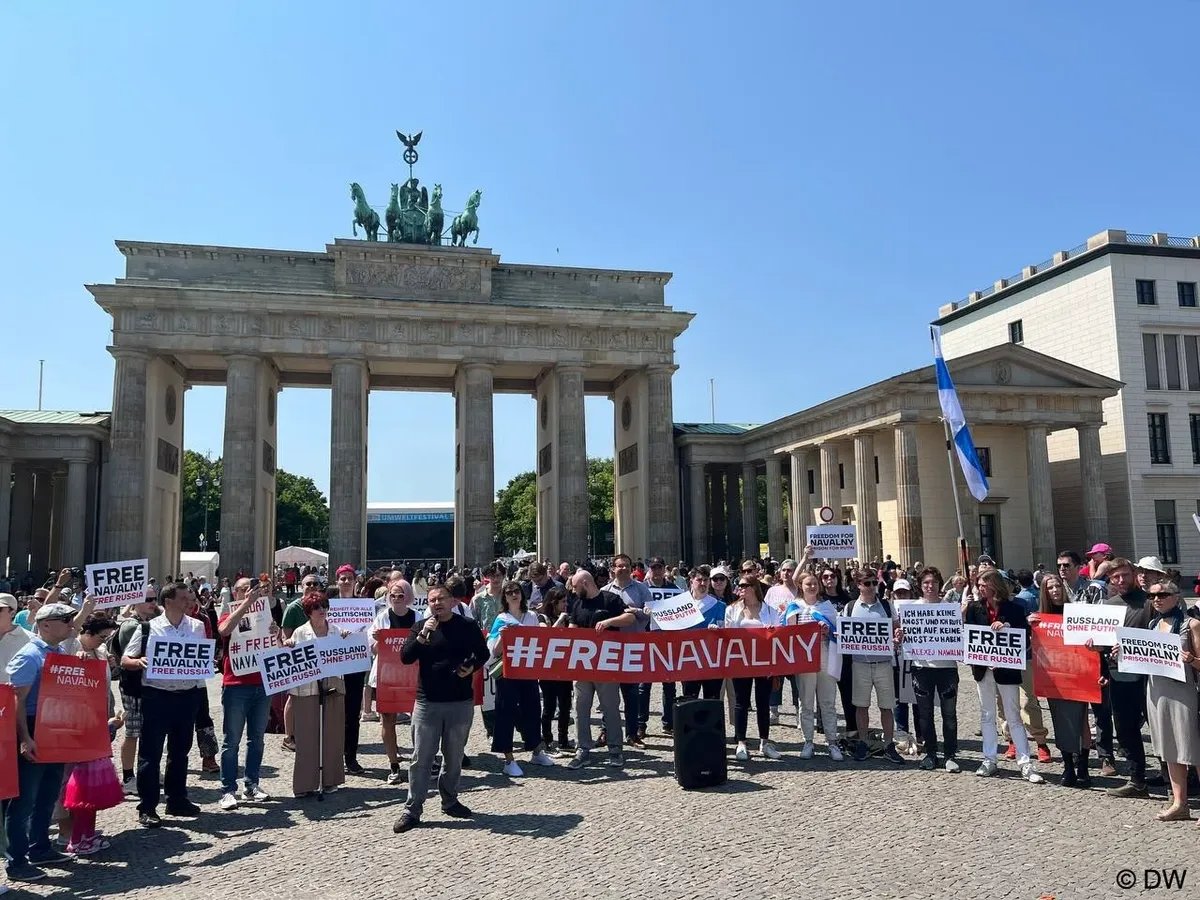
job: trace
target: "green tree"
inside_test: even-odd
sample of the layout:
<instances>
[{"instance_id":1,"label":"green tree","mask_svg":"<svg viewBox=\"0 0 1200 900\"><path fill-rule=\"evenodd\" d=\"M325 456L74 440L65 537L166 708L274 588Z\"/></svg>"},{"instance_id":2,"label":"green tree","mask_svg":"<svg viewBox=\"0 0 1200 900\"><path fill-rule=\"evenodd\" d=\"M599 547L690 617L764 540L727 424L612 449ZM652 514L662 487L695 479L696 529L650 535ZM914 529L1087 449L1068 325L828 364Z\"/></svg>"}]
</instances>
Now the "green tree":
<instances>
[{"instance_id":1,"label":"green tree","mask_svg":"<svg viewBox=\"0 0 1200 900\"><path fill-rule=\"evenodd\" d=\"M531 549L536 543L536 505L537 493L535 472L530 471L518 474L503 488L498 492L495 504L495 517L498 542L509 555L519 549Z\"/></svg>"},{"instance_id":2,"label":"green tree","mask_svg":"<svg viewBox=\"0 0 1200 900\"><path fill-rule=\"evenodd\" d=\"M534 548L536 540L537 491L535 473L531 471L518 474L498 492L495 507L496 526L498 542L507 553ZM594 554L612 553L614 485L613 459L588 459L589 530Z\"/></svg>"},{"instance_id":3,"label":"green tree","mask_svg":"<svg viewBox=\"0 0 1200 900\"><path fill-rule=\"evenodd\" d=\"M219 550L217 536L220 530L222 461L211 460L192 450L185 450L182 477L182 520L181 543L183 550L200 550L200 534L206 534L208 550ZM328 503L311 478L299 476L278 468L276 475L276 539L279 546L299 544L325 550L328 545L329 511ZM204 529L207 509L207 531Z\"/></svg>"}]
</instances>

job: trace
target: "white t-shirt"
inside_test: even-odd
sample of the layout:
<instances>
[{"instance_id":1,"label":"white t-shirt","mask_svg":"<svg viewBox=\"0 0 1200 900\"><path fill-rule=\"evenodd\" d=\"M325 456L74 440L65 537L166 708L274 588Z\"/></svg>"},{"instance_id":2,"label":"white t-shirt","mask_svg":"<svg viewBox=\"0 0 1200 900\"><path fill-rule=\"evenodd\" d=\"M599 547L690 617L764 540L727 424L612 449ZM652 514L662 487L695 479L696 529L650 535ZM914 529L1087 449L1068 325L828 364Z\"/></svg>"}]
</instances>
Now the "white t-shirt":
<instances>
[{"instance_id":1,"label":"white t-shirt","mask_svg":"<svg viewBox=\"0 0 1200 900\"><path fill-rule=\"evenodd\" d=\"M757 615L752 615L746 608L742 602L738 601L727 608L725 619L725 628L761 628L782 625L781 612L765 603L761 605Z\"/></svg>"}]
</instances>

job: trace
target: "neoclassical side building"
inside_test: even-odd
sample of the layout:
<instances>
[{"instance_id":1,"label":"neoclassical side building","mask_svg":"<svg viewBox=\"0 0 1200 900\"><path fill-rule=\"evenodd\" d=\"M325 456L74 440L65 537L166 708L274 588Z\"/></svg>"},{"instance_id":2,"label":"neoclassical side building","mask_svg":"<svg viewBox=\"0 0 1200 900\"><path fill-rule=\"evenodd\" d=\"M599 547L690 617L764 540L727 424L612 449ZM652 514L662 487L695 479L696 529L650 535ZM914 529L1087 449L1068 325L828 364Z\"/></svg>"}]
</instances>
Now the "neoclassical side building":
<instances>
[{"instance_id":1,"label":"neoclassical side building","mask_svg":"<svg viewBox=\"0 0 1200 900\"><path fill-rule=\"evenodd\" d=\"M682 486L681 521L686 524L685 560L701 560L756 555L763 539L776 560L803 547L804 527L817 522L821 506L832 507L835 522L858 525L861 558L933 563L947 573L956 567L957 525L933 365L879 382L764 425L675 425L677 461ZM949 365L977 446L989 470L991 494L978 504L958 479L967 542L973 554L985 551L1008 567L1052 562L1063 535L1055 521L1048 441L1050 435L1074 435L1083 482L1097 483L1101 462L1098 434L1104 422L1102 404L1120 390L1122 383L1009 343L954 358ZM1081 497L1085 541L1098 540L1109 532L1103 484ZM766 535L759 531L759 486L766 486Z\"/></svg>"}]
</instances>

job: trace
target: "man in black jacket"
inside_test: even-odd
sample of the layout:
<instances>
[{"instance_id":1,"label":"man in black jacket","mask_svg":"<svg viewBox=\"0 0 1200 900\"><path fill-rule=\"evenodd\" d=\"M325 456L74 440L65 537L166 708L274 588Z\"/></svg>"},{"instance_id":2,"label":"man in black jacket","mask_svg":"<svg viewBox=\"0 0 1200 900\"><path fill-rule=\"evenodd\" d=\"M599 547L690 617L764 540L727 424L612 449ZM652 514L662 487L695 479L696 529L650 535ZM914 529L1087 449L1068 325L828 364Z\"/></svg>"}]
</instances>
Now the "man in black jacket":
<instances>
[{"instance_id":1,"label":"man in black jacket","mask_svg":"<svg viewBox=\"0 0 1200 900\"><path fill-rule=\"evenodd\" d=\"M1106 791L1110 796L1143 799L1147 797L1145 749L1142 738L1142 727L1146 717L1146 676L1120 672L1110 656L1107 672L1102 668L1102 675L1110 679L1109 687L1113 719L1118 744L1125 750L1129 768L1129 779L1126 784ZM1151 610L1145 592L1137 585L1135 571L1131 560L1117 557L1111 561L1108 577L1114 595L1106 602L1125 607L1124 626L1128 628L1148 628Z\"/></svg>"},{"instance_id":2,"label":"man in black jacket","mask_svg":"<svg viewBox=\"0 0 1200 900\"><path fill-rule=\"evenodd\" d=\"M445 586L429 587L428 596L429 615L420 628L414 628L400 652L403 663L419 665L418 686L412 721L414 747L409 772L409 791L404 812L393 826L394 833L404 833L419 824L431 776L431 766L440 746L444 762L438 785L443 812L454 818L469 818L473 813L457 799L464 750L473 718L474 704L473 673L487 661L489 654L483 635L475 622L454 613L454 602Z\"/></svg>"}]
</instances>

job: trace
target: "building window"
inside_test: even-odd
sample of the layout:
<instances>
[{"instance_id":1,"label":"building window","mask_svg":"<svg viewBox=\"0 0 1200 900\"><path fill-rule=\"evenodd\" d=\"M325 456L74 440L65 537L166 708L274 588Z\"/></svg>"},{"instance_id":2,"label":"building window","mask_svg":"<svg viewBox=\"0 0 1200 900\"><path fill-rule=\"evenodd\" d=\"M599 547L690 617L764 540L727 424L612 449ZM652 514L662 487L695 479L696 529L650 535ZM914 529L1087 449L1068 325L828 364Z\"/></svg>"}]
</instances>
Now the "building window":
<instances>
[{"instance_id":1,"label":"building window","mask_svg":"<svg viewBox=\"0 0 1200 900\"><path fill-rule=\"evenodd\" d=\"M1143 334L1143 346L1146 386L1148 390L1161 390L1161 383L1159 367L1158 334Z\"/></svg>"},{"instance_id":2,"label":"building window","mask_svg":"<svg viewBox=\"0 0 1200 900\"><path fill-rule=\"evenodd\" d=\"M1150 460L1152 464L1171 464L1168 425L1168 418L1166 413L1149 413L1148 417L1150 452Z\"/></svg>"},{"instance_id":3,"label":"building window","mask_svg":"<svg viewBox=\"0 0 1200 900\"><path fill-rule=\"evenodd\" d=\"M845 473L844 464L838 463L838 468L839 488L845 490Z\"/></svg>"},{"instance_id":4,"label":"building window","mask_svg":"<svg viewBox=\"0 0 1200 900\"><path fill-rule=\"evenodd\" d=\"M1183 338L1184 344L1188 391L1200 391L1200 353L1198 353L1198 346L1197 335L1185 335Z\"/></svg>"},{"instance_id":5,"label":"building window","mask_svg":"<svg viewBox=\"0 0 1200 900\"><path fill-rule=\"evenodd\" d=\"M1010 322L1008 327L1009 331L1009 342L1015 344L1023 344L1023 324L1022 320L1017 320L1013 322Z\"/></svg>"},{"instance_id":6,"label":"building window","mask_svg":"<svg viewBox=\"0 0 1200 900\"><path fill-rule=\"evenodd\" d=\"M880 484L880 475L879 458L876 454L873 458L874 470L874 480L876 485Z\"/></svg>"},{"instance_id":7,"label":"building window","mask_svg":"<svg viewBox=\"0 0 1200 900\"><path fill-rule=\"evenodd\" d=\"M985 477L992 477L992 469L990 451L989 447L976 446L976 452L984 473Z\"/></svg>"},{"instance_id":8,"label":"building window","mask_svg":"<svg viewBox=\"0 0 1200 900\"><path fill-rule=\"evenodd\" d=\"M997 515L993 513L983 513L979 515L980 545L981 554L990 556L993 560L1000 561L1000 553Z\"/></svg>"},{"instance_id":9,"label":"building window","mask_svg":"<svg viewBox=\"0 0 1200 900\"><path fill-rule=\"evenodd\" d=\"M1196 282L1177 282L1177 289L1179 306L1184 307L1193 308L1197 307Z\"/></svg>"},{"instance_id":10,"label":"building window","mask_svg":"<svg viewBox=\"0 0 1200 900\"><path fill-rule=\"evenodd\" d=\"M1175 500L1154 500L1158 550L1158 554L1161 562L1169 565L1178 563L1178 551Z\"/></svg>"},{"instance_id":11,"label":"building window","mask_svg":"<svg viewBox=\"0 0 1200 900\"><path fill-rule=\"evenodd\" d=\"M807 479L808 493L810 496L816 494L815 483L815 474L814 470L810 469L807 472Z\"/></svg>"},{"instance_id":12,"label":"building window","mask_svg":"<svg viewBox=\"0 0 1200 900\"><path fill-rule=\"evenodd\" d=\"M1189 414L1189 423L1193 462L1194 465L1200 465L1200 414Z\"/></svg>"},{"instance_id":13,"label":"building window","mask_svg":"<svg viewBox=\"0 0 1200 900\"><path fill-rule=\"evenodd\" d=\"M1157 305L1156 297L1155 280L1136 279L1136 296L1138 305Z\"/></svg>"},{"instance_id":14,"label":"building window","mask_svg":"<svg viewBox=\"0 0 1200 900\"><path fill-rule=\"evenodd\" d=\"M1182 390L1180 366L1179 336L1168 334L1163 336L1166 366L1166 384L1168 390Z\"/></svg>"}]
</instances>

